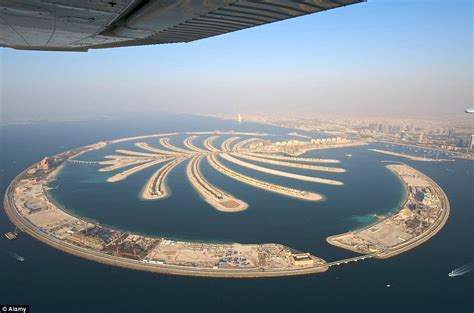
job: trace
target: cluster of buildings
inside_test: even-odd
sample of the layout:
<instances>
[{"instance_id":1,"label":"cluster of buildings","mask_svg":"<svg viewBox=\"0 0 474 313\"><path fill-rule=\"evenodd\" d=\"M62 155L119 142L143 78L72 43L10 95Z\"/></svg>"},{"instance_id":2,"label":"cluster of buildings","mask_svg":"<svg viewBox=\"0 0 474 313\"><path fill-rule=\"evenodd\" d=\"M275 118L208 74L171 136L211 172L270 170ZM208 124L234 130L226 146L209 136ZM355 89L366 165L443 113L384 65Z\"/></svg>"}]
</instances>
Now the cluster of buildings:
<instances>
[{"instance_id":1,"label":"cluster of buildings","mask_svg":"<svg viewBox=\"0 0 474 313\"><path fill-rule=\"evenodd\" d=\"M385 140L402 143L417 145L451 151L467 152L474 149L474 135L469 129L465 128L456 129L452 127L446 127L434 128L407 126L406 125L395 127L394 126L380 128L380 126L375 128L370 127L359 129L361 135L363 136L380 140ZM387 125L385 124L377 124L380 125Z\"/></svg>"},{"instance_id":2,"label":"cluster of buildings","mask_svg":"<svg viewBox=\"0 0 474 313\"><path fill-rule=\"evenodd\" d=\"M291 249L282 245L276 244L235 244L203 243L179 241L162 239L158 245L147 254L143 262L153 264L182 266L216 270L223 269L273 270L285 270L304 267L324 266L324 261L313 256L308 253L293 253Z\"/></svg>"},{"instance_id":3,"label":"cluster of buildings","mask_svg":"<svg viewBox=\"0 0 474 313\"><path fill-rule=\"evenodd\" d=\"M312 139L308 142L309 141L296 140L292 139L287 141L283 141L275 142L274 145L279 146L302 146L310 144L317 145L335 144L342 143L346 143L350 142L348 139L340 137L334 137L332 138L324 138Z\"/></svg>"},{"instance_id":4,"label":"cluster of buildings","mask_svg":"<svg viewBox=\"0 0 474 313\"><path fill-rule=\"evenodd\" d=\"M331 116L325 117L302 117L292 116L294 117L248 115L247 120L256 122L315 132L332 134L338 136L344 136L354 140L366 139L404 144L417 145L428 148L438 149L466 154L465 157L472 158L474 151L474 137L472 123L472 116L463 116L438 119L408 118L395 117L391 118L383 117L335 117Z\"/></svg>"},{"instance_id":5,"label":"cluster of buildings","mask_svg":"<svg viewBox=\"0 0 474 313\"><path fill-rule=\"evenodd\" d=\"M244 257L240 256L237 256L227 255L224 257L219 259L216 265L218 267L238 267L251 265L248 259ZM235 254L237 254L237 251L234 251Z\"/></svg>"},{"instance_id":6,"label":"cluster of buildings","mask_svg":"<svg viewBox=\"0 0 474 313\"><path fill-rule=\"evenodd\" d=\"M146 265L181 267L191 270L246 270L252 272L290 270L301 268L316 268L316 271L322 271L326 269L324 260L314 257L309 254L294 254L290 248L277 244L224 244L178 241L162 238L156 238L133 234L108 228L70 215L55 205L47 194L48 182L56 168L57 163L52 163L46 167L50 159L47 158L32 168L34 172L27 173L18 179L14 185L12 197L16 212L27 221L31 228L49 240L59 243L68 249L73 249L83 254L89 251L99 254L109 259L112 264L116 260L128 260ZM59 157L58 162L65 160Z\"/></svg>"},{"instance_id":7,"label":"cluster of buildings","mask_svg":"<svg viewBox=\"0 0 474 313\"><path fill-rule=\"evenodd\" d=\"M275 142L267 141L261 141L256 143L252 143L249 147L253 152L268 153L283 153L294 156L298 156L306 152L313 150L324 149L361 145L365 144L359 141L355 141L337 136L330 138L321 138L308 140L306 141L293 139L285 141L279 141Z\"/></svg>"},{"instance_id":8,"label":"cluster of buildings","mask_svg":"<svg viewBox=\"0 0 474 313\"><path fill-rule=\"evenodd\" d=\"M26 170L28 175L33 175L37 173L39 171L46 171L51 169L54 165L59 163L59 161L57 158L53 157L52 158L44 157L40 162L36 164L37 165Z\"/></svg>"},{"instance_id":9,"label":"cluster of buildings","mask_svg":"<svg viewBox=\"0 0 474 313\"><path fill-rule=\"evenodd\" d=\"M90 249L114 255L138 259L144 256L156 243L156 239L149 240L144 237L131 235L123 232L109 229L72 216L63 211L54 205L46 195L42 181L31 178L21 180L17 185L15 189L15 206L20 214L41 231L56 239L61 240L76 246Z\"/></svg>"}]
</instances>

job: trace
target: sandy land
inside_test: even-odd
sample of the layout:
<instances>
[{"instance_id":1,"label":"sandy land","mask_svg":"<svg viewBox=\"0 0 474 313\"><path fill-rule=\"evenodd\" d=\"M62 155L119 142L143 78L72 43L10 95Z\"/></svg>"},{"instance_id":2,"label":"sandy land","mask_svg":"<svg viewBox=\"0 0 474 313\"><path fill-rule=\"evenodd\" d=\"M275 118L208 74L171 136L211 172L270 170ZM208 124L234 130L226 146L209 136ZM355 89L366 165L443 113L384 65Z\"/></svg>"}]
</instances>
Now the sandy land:
<instances>
[{"instance_id":1,"label":"sandy land","mask_svg":"<svg viewBox=\"0 0 474 313\"><path fill-rule=\"evenodd\" d=\"M170 192L166 183L167 176L177 165L183 161L183 159L176 159L163 166L154 173L147 182L142 191L139 197L144 200L154 200L163 199L169 196Z\"/></svg>"},{"instance_id":2,"label":"sandy land","mask_svg":"<svg viewBox=\"0 0 474 313\"><path fill-rule=\"evenodd\" d=\"M295 157L287 156L283 156L275 154L270 154L258 153L246 152L242 151L241 153L244 154L257 157L269 159L282 160L299 162L318 163L340 163L340 161L335 159L329 159L313 158Z\"/></svg>"},{"instance_id":3,"label":"sandy land","mask_svg":"<svg viewBox=\"0 0 474 313\"><path fill-rule=\"evenodd\" d=\"M256 165L246 162L240 160L233 157L228 154L221 154L220 156L224 159L235 164L252 169L258 171L278 176L290 178L298 180L311 182L325 184L339 186L344 184L339 181L332 180L315 177L296 174L285 172L264 167Z\"/></svg>"},{"instance_id":4,"label":"sandy land","mask_svg":"<svg viewBox=\"0 0 474 313\"><path fill-rule=\"evenodd\" d=\"M405 200L397 212L384 218L380 219L376 222L360 229L328 237L327 242L336 246L359 253L369 253L374 252L374 258L384 259L397 255L414 248L431 238L442 229L448 219L450 212L450 205L447 197L443 190L432 180L424 174L409 166L404 164L398 164L394 165L388 165L387 168L397 175L404 184L406 191L406 196ZM439 200L439 204L430 204L418 213L415 213L407 208L407 203L414 203L414 195L409 193L411 188L428 188ZM419 220L423 215L430 214L435 211L435 215L431 215L428 219L425 218L425 222L429 224L419 231L421 224L418 222L413 224L413 219Z\"/></svg>"},{"instance_id":5,"label":"sandy land","mask_svg":"<svg viewBox=\"0 0 474 313\"><path fill-rule=\"evenodd\" d=\"M155 165L164 162L171 160L172 159L160 159L162 160L158 160L150 162L128 169L113 176L108 178L106 182L115 182L126 179L127 177L144 169Z\"/></svg>"},{"instance_id":6,"label":"sandy land","mask_svg":"<svg viewBox=\"0 0 474 313\"><path fill-rule=\"evenodd\" d=\"M124 159L118 159L111 161L104 161L99 163L102 165L109 165L110 163L110 166L104 167L97 170L100 172L107 172L116 170L127 166L134 165L147 162L154 160L150 158L145 158L139 159L135 158L135 159L126 158Z\"/></svg>"},{"instance_id":7,"label":"sandy land","mask_svg":"<svg viewBox=\"0 0 474 313\"><path fill-rule=\"evenodd\" d=\"M456 161L453 159L435 159L411 155L403 154L385 150L373 149L368 149L369 151L376 152L388 155L406 158L407 159L416 161L435 162L439 162Z\"/></svg>"},{"instance_id":8,"label":"sandy land","mask_svg":"<svg viewBox=\"0 0 474 313\"><path fill-rule=\"evenodd\" d=\"M234 156L245 159L269 164L277 165L287 167L304 169L316 171L323 171L327 172L340 173L345 172L345 169L335 167L319 166L304 164L286 162L269 159L253 156L245 154L236 153L232 153Z\"/></svg>"},{"instance_id":9,"label":"sandy land","mask_svg":"<svg viewBox=\"0 0 474 313\"><path fill-rule=\"evenodd\" d=\"M241 149L244 146L253 142L261 141L265 141L263 139L259 138L251 138L247 139L240 141L234 145L232 149L233 151L237 151Z\"/></svg>"},{"instance_id":10,"label":"sandy land","mask_svg":"<svg viewBox=\"0 0 474 313\"><path fill-rule=\"evenodd\" d=\"M222 152L219 149L215 148L212 144L215 139L219 137L220 136L212 136L205 139L204 143L203 143L206 148L207 149L212 152Z\"/></svg>"},{"instance_id":11,"label":"sandy land","mask_svg":"<svg viewBox=\"0 0 474 313\"><path fill-rule=\"evenodd\" d=\"M170 150L175 152L188 154L195 153L192 151L188 150L177 147L171 144L170 145L169 138L161 138L160 140L160 144L164 147Z\"/></svg>"},{"instance_id":12,"label":"sandy land","mask_svg":"<svg viewBox=\"0 0 474 313\"><path fill-rule=\"evenodd\" d=\"M151 157L156 157L159 156L155 153L156 154L150 153L138 152L136 151L123 149L119 149L114 151L125 154L130 155L138 156Z\"/></svg>"},{"instance_id":13,"label":"sandy land","mask_svg":"<svg viewBox=\"0 0 474 313\"><path fill-rule=\"evenodd\" d=\"M216 209L223 212L239 212L248 208L248 204L241 200L234 197L208 182L202 175L200 171L200 163L205 156L203 155L199 155L192 158L187 167L187 176L192 185L202 198Z\"/></svg>"},{"instance_id":14,"label":"sandy land","mask_svg":"<svg viewBox=\"0 0 474 313\"><path fill-rule=\"evenodd\" d=\"M321 194L314 193L306 191L290 188L283 186L274 184L256 179L236 172L225 166L217 160L216 155L210 154L207 158L210 165L215 169L223 174L241 182L257 188L287 196L310 201L321 201L325 199Z\"/></svg>"},{"instance_id":15,"label":"sandy land","mask_svg":"<svg viewBox=\"0 0 474 313\"><path fill-rule=\"evenodd\" d=\"M135 146L148 151L159 154L171 155L175 155L177 153L175 152L161 149L149 146L147 143L143 142L138 142L140 143L135 143Z\"/></svg>"},{"instance_id":16,"label":"sandy land","mask_svg":"<svg viewBox=\"0 0 474 313\"><path fill-rule=\"evenodd\" d=\"M233 137L226 139L221 145L222 152L223 151L230 151L231 149L230 145L235 141L241 138L239 137Z\"/></svg>"},{"instance_id":17,"label":"sandy land","mask_svg":"<svg viewBox=\"0 0 474 313\"><path fill-rule=\"evenodd\" d=\"M190 136L186 138L183 143L185 147L193 151L201 153L207 153L207 151L203 149L197 147L192 143L194 139L195 139L199 136Z\"/></svg>"}]
</instances>

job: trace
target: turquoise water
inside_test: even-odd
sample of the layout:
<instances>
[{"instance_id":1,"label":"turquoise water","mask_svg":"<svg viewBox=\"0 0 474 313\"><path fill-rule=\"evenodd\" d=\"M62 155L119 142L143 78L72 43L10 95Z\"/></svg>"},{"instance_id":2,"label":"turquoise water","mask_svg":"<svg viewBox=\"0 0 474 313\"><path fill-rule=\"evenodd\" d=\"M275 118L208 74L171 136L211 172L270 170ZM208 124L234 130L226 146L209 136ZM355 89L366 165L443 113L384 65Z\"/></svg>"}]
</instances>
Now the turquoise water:
<instances>
[{"instance_id":1,"label":"turquoise water","mask_svg":"<svg viewBox=\"0 0 474 313\"><path fill-rule=\"evenodd\" d=\"M447 163L417 162L367 151L367 146L314 152L307 155L340 159L347 172L340 174L323 174L319 176L343 181L345 185L341 187L302 182L258 173L258 177L272 182L319 192L327 197L326 201L317 203L294 200L239 183L215 171L204 162L202 170L207 180L249 203L249 209L236 214L218 212L200 199L186 179L184 162L169 175L172 196L161 201L142 201L137 197L145 181L157 169L149 168L113 185L104 181L112 174L96 172L97 167L69 164L54 183L58 188L51 191L56 199L74 213L110 226L141 233L194 240L252 242L278 242L332 260L354 254L329 245L324 241L327 236L365 225L373 221L371 214L385 214L396 208L403 197L403 189L399 181L380 161L385 159L401 161L413 166L434 179L446 192L451 203L452 211L449 221L440 233L425 244L394 258L381 261L375 260L334 268L324 274L300 277L242 280L193 278L151 274L107 266L71 256L51 248L23 234L15 241L0 240L0 248L25 256L25 262L19 262L5 253L0 255L3 283L0 289L0 302L30 304L32 312L88 312L340 312L471 312L474 305L472 272L458 278L448 278L447 272L473 260L473 198L472 161L461 160ZM240 125L235 122L188 116L168 116L149 120L139 120L10 126L2 128L1 184L3 189L17 173L44 156L98 141L129 136L174 131L228 129L286 134L290 130L247 123ZM12 226L2 211L1 232L10 231ZM228 166L248 175L257 173L223 161ZM83 155L80 159L93 159L95 155ZM345 158L346 153L352 154L353 158ZM97 151L97 160L103 156Z\"/></svg>"},{"instance_id":2,"label":"turquoise water","mask_svg":"<svg viewBox=\"0 0 474 313\"><path fill-rule=\"evenodd\" d=\"M243 174L290 187L321 193L327 197L325 202L302 201L261 190L235 181L216 171L203 161L202 173L210 182L249 203L249 210L232 214L219 212L200 198L187 180L186 173L187 162L183 162L170 174L168 184L173 196L160 201L142 201L138 196L147 180L161 165L151 167L130 176L126 180L108 184L107 178L130 167L110 172L98 172L99 165L74 164L68 163L51 185L59 187L50 191L51 195L68 210L72 213L109 226L144 234L194 240L251 243L277 242L322 256L333 258L325 243L325 237L373 222L371 215L387 213L397 207L403 197L403 188L399 180L387 170L377 154L366 154L366 146L327 151L306 153L311 157L321 156L340 159L341 163L337 165L346 169L345 173L329 173L290 168L293 173L318 176L342 181L346 184L341 187L305 182L262 173L222 160L225 165ZM134 146L134 142L126 142L79 156L84 160L98 160L120 148L143 151ZM189 135L182 134L171 137L170 143L183 148L182 142ZM152 138L144 141L158 147L158 139ZM261 164L266 167L289 171L285 167ZM348 153L353 154L352 159L344 156ZM228 138L236 135L222 136Z\"/></svg>"}]
</instances>

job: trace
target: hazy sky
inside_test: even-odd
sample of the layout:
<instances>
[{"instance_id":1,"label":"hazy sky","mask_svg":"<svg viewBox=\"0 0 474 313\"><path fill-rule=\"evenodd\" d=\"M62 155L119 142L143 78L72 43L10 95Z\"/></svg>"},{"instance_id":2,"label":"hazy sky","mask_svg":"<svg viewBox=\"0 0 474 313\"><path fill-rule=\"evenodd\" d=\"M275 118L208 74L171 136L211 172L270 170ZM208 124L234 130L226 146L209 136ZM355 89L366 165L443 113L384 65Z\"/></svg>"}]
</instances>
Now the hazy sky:
<instances>
[{"instance_id":1,"label":"hazy sky","mask_svg":"<svg viewBox=\"0 0 474 313\"><path fill-rule=\"evenodd\" d=\"M337 114L342 112L353 113L414 115L422 113L441 114L458 112L473 104L473 49L473 6L470 0L441 1L429 0L384 1L370 0L368 2L189 43L100 50L86 53L31 52L0 48L1 112L3 120L52 116L61 117L86 117L124 115L132 112L149 113L164 111L198 113L269 112L326 113Z\"/></svg>"}]
</instances>

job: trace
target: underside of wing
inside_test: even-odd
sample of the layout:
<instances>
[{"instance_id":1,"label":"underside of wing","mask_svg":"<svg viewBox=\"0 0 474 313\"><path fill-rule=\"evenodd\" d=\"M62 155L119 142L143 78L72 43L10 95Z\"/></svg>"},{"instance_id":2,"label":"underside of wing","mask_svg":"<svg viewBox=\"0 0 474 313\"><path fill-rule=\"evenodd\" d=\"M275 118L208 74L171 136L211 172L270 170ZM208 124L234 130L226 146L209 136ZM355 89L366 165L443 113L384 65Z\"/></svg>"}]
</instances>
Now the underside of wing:
<instances>
[{"instance_id":1,"label":"underside of wing","mask_svg":"<svg viewBox=\"0 0 474 313\"><path fill-rule=\"evenodd\" d=\"M0 46L29 50L72 51L87 51L88 49L171 43L188 42L304 15L323 11L360 2L363 0L322 0L288 1L284 0L268 1L211 0L207 1L175 0L51 0L0 0Z\"/></svg>"}]
</instances>

